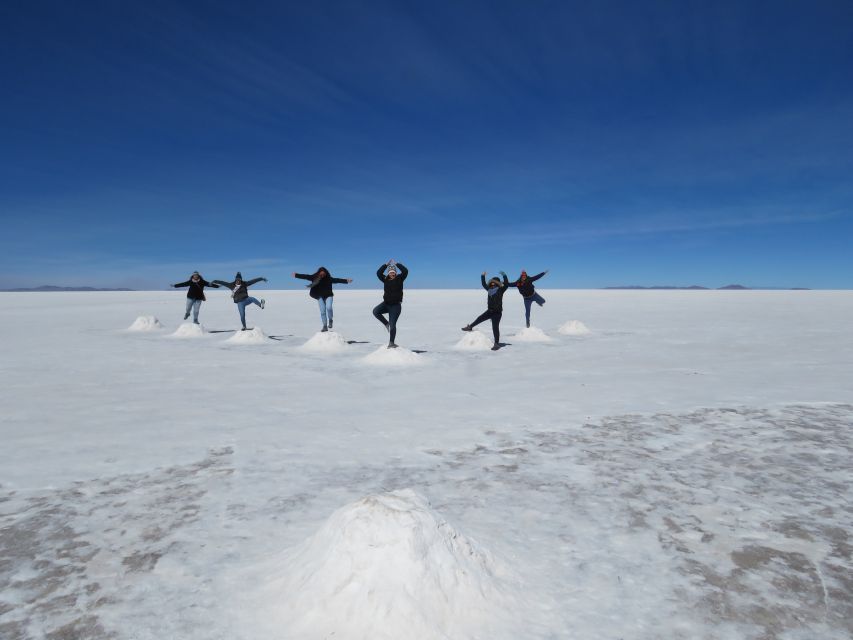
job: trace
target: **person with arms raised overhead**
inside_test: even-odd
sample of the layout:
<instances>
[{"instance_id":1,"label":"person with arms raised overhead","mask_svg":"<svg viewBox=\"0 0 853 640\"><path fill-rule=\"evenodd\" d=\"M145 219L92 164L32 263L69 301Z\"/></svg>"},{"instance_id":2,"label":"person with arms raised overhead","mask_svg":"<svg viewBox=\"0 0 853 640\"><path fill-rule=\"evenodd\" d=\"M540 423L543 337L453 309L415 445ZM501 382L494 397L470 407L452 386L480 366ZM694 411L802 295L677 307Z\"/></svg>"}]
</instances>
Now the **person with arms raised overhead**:
<instances>
[{"instance_id":1,"label":"person with arms raised overhead","mask_svg":"<svg viewBox=\"0 0 853 640\"><path fill-rule=\"evenodd\" d=\"M292 273L293 277L301 279L309 280L310 284L306 285L309 289L309 295L313 298L318 301L321 319L323 324L321 332L325 332L329 329L333 329L333 284L348 284L352 282L352 279L337 278L332 277L326 268L321 266L312 274Z\"/></svg>"},{"instance_id":2,"label":"person with arms raised overhead","mask_svg":"<svg viewBox=\"0 0 853 640\"><path fill-rule=\"evenodd\" d=\"M373 309L373 314L385 327L390 332L388 348L396 348L396 324L402 310L403 290L403 284L408 274L408 269L401 263L397 263L392 259L377 269L377 278L384 283L383 301ZM388 314L388 321L383 317ZM387 267L387 275L385 272Z\"/></svg>"},{"instance_id":3,"label":"person with arms raised overhead","mask_svg":"<svg viewBox=\"0 0 853 640\"><path fill-rule=\"evenodd\" d=\"M487 284L485 277L487 273L484 271L481 276L481 285L487 292L487 310L471 323L462 328L463 331L472 331L473 327L490 318L493 330L494 344L491 350L495 351L500 348L500 323L502 316L502 299L505 292L510 285L506 274L502 271L498 272L502 275L502 280L496 277L491 278Z\"/></svg>"},{"instance_id":4,"label":"person with arms raised overhead","mask_svg":"<svg viewBox=\"0 0 853 640\"><path fill-rule=\"evenodd\" d=\"M215 279L212 283L224 286L231 290L233 302L237 304L243 331L247 330L245 315L245 307L250 304L254 304L264 309L266 300L262 299L260 301L253 297L249 296L248 287L262 281L267 283L267 279L263 277L256 278L248 281L244 281L240 272L237 272L234 281L230 282Z\"/></svg>"},{"instance_id":5,"label":"person with arms raised overhead","mask_svg":"<svg viewBox=\"0 0 853 640\"><path fill-rule=\"evenodd\" d=\"M198 319L201 303L206 300L204 293L204 287L219 288L218 285L208 282L202 278L198 271L195 270L188 281L171 285L176 288L188 287L184 320L188 320L191 310L193 314L193 323L199 324Z\"/></svg>"},{"instance_id":6,"label":"person with arms raised overhead","mask_svg":"<svg viewBox=\"0 0 853 640\"><path fill-rule=\"evenodd\" d=\"M546 301L535 290L533 282L539 279L549 272L546 270L534 276L529 277L526 271L522 270L521 274L517 280L509 285L517 287L519 292L522 296L524 301L526 326L530 328L530 313L532 304L535 302L541 307Z\"/></svg>"}]
</instances>

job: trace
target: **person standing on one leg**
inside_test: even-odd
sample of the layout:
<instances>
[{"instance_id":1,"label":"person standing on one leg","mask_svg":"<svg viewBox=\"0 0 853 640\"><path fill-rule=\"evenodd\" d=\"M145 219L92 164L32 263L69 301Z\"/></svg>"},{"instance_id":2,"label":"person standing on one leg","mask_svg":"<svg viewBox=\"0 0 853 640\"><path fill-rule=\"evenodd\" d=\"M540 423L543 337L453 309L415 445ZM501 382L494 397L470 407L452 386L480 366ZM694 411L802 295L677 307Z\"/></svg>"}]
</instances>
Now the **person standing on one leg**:
<instances>
[{"instance_id":1,"label":"person standing on one leg","mask_svg":"<svg viewBox=\"0 0 853 640\"><path fill-rule=\"evenodd\" d=\"M200 275L198 271L195 270L188 281L172 285L175 288L188 287L184 320L188 320L191 310L193 314L193 322L199 325L198 318L201 303L206 300L204 293L204 288L208 286L214 288L219 288L217 284L213 284L203 279Z\"/></svg>"},{"instance_id":2,"label":"person standing on one leg","mask_svg":"<svg viewBox=\"0 0 853 640\"><path fill-rule=\"evenodd\" d=\"M326 268L321 266L317 270L314 274L308 274L292 273L293 277L301 279L309 280L310 284L305 286L310 288L309 295L313 298L318 301L322 323L323 323L322 332L326 331L333 328L333 284L348 284L352 282L352 279L337 278L332 277Z\"/></svg>"},{"instance_id":3,"label":"person standing on one leg","mask_svg":"<svg viewBox=\"0 0 853 640\"><path fill-rule=\"evenodd\" d=\"M373 309L373 314L385 327L390 332L388 348L396 348L396 323L401 313L403 296L403 284L408 274L408 269L401 263L396 263L393 259L382 265L377 269L377 276L384 285L383 302ZM388 321L384 319L384 314L388 314ZM387 267L387 275L384 273Z\"/></svg>"},{"instance_id":4,"label":"person standing on one leg","mask_svg":"<svg viewBox=\"0 0 853 640\"><path fill-rule=\"evenodd\" d=\"M539 279L549 272L547 270L529 278L527 272L522 270L521 274L515 282L510 283L510 286L516 286L524 301L526 326L530 328L530 313L532 304L535 302L540 306L544 305L545 301L535 290L533 282Z\"/></svg>"},{"instance_id":5,"label":"person standing on one leg","mask_svg":"<svg viewBox=\"0 0 853 640\"><path fill-rule=\"evenodd\" d=\"M263 277L256 278L248 281L244 281L240 272L236 272L235 281L229 282L214 279L213 283L228 287L232 292L233 303L237 304L242 326L242 330L246 331L245 307L250 304L254 304L263 309L265 306L265 299L259 300L249 296L248 287L262 281L267 283L267 279Z\"/></svg>"},{"instance_id":6,"label":"person standing on one leg","mask_svg":"<svg viewBox=\"0 0 853 640\"><path fill-rule=\"evenodd\" d=\"M462 328L463 331L472 331L475 326L490 318L493 330L494 344L491 350L495 351L500 348L500 323L502 316L502 301L503 295L510 285L506 274L501 270L502 281L498 278L493 276L487 284L485 277L486 271L481 274L481 284L488 294L487 299L487 310L471 323Z\"/></svg>"}]
</instances>

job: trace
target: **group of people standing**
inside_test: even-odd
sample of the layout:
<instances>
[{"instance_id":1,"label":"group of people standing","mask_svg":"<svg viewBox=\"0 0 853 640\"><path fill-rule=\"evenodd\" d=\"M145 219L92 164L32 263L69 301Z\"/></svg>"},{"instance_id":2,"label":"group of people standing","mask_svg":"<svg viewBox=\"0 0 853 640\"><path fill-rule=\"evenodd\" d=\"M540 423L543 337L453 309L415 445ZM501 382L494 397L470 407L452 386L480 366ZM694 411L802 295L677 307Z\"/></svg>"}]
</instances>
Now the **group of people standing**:
<instances>
[{"instance_id":1,"label":"group of people standing","mask_svg":"<svg viewBox=\"0 0 853 640\"><path fill-rule=\"evenodd\" d=\"M487 310L461 330L472 331L475 326L487 320L491 320L494 342L492 350L500 349L500 324L503 308L503 294L511 287L516 287L524 300L526 326L530 328L530 310L534 302L541 306L546 302L535 290L533 283L545 275L547 270L530 278L524 270L515 282L509 282L506 272L500 271L501 278L493 277L487 282L485 271L481 276L481 284L487 292ZM245 307L253 304L265 309L265 299L259 300L249 295L248 288L259 282L267 282L266 278L260 277L245 281L239 271L233 281L214 280L208 283L196 270L188 281L171 285L176 288L188 287L185 320L193 313L193 323L197 323L201 303L206 300L204 292L205 287L217 288L224 286L230 290L232 299L237 306L243 331L247 329L246 324ZM373 315L385 328L389 334L388 348L396 348L397 323L402 311L404 283L410 271L402 264L392 259L379 266L376 273L384 288L383 301L373 309ZM333 278L327 268L321 266L313 274L293 273L294 278L308 280L309 296L318 301L323 333L333 328L333 284L352 284L352 278Z\"/></svg>"}]
</instances>

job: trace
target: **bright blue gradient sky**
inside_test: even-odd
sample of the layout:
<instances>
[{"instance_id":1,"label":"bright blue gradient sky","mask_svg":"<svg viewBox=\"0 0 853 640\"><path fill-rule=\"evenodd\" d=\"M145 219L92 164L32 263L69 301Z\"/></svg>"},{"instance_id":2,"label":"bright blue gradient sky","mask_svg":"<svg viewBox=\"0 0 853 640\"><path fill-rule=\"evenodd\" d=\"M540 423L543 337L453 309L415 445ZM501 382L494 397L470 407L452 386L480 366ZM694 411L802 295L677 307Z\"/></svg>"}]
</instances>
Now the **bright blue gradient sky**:
<instances>
[{"instance_id":1,"label":"bright blue gradient sky","mask_svg":"<svg viewBox=\"0 0 853 640\"><path fill-rule=\"evenodd\" d=\"M0 3L0 288L50 284L162 288L198 269L208 278L266 275L272 288L297 288L290 271L312 271L319 263L365 287L378 286L372 272L391 256L411 267L411 287L477 287L480 271L552 270L542 287L598 287L627 284L794 286L849 289L853 280L853 3L848 1L568 2L559 1L215 2L53 2L13 0Z\"/></svg>"}]
</instances>

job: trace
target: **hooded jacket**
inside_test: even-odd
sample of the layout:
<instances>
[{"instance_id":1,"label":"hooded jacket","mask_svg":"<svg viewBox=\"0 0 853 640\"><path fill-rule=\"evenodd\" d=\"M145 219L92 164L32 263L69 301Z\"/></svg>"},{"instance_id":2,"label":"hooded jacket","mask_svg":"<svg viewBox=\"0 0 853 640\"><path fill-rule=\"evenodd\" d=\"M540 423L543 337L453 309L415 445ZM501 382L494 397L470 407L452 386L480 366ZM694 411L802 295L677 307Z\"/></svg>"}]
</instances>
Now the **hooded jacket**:
<instances>
[{"instance_id":1,"label":"hooded jacket","mask_svg":"<svg viewBox=\"0 0 853 640\"><path fill-rule=\"evenodd\" d=\"M248 298L248 287L253 285L261 281L265 280L262 276L248 281L241 280L239 286L236 280L231 282L227 282L219 280L215 280L212 282L226 287L232 291L233 302L237 303Z\"/></svg>"},{"instance_id":2,"label":"hooded jacket","mask_svg":"<svg viewBox=\"0 0 853 640\"><path fill-rule=\"evenodd\" d=\"M175 288L189 287L186 297L190 299L205 301L204 288L208 286L214 288L219 288L217 284L210 283L202 278L200 278L198 282L195 282L191 279L185 282L172 285Z\"/></svg>"},{"instance_id":3,"label":"hooded jacket","mask_svg":"<svg viewBox=\"0 0 853 640\"><path fill-rule=\"evenodd\" d=\"M523 279L520 278L514 282L510 283L509 286L516 286L521 295L526 298L532 296L535 292L535 288L532 283L545 275L545 271L533 276L529 276Z\"/></svg>"},{"instance_id":4,"label":"hooded jacket","mask_svg":"<svg viewBox=\"0 0 853 640\"><path fill-rule=\"evenodd\" d=\"M510 284L505 274L503 274L503 282L496 288L497 290L493 292L488 285L484 275L481 275L481 283L484 289L488 292L487 303L487 307L489 311L495 311L502 312L502 300L503 296Z\"/></svg>"},{"instance_id":5,"label":"hooded jacket","mask_svg":"<svg viewBox=\"0 0 853 640\"><path fill-rule=\"evenodd\" d=\"M324 267L320 267L318 271L323 270L325 275L319 279L315 279L313 274L306 274L296 273L294 277L311 281L309 292L310 296L315 299L324 299L334 296L332 284L348 284L347 279L331 277L329 271Z\"/></svg>"},{"instance_id":6,"label":"hooded jacket","mask_svg":"<svg viewBox=\"0 0 853 640\"><path fill-rule=\"evenodd\" d=\"M400 304L403 299L403 285L408 273L408 269L402 264L398 262L396 266L399 270L398 275L393 279L388 278L384 273L387 266L386 264L381 265L377 271L377 276L384 284L384 290L383 301L387 304Z\"/></svg>"}]
</instances>

